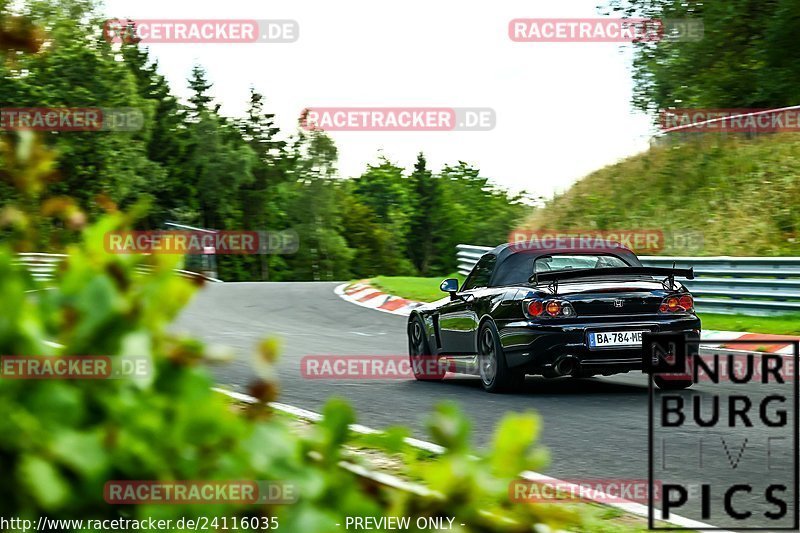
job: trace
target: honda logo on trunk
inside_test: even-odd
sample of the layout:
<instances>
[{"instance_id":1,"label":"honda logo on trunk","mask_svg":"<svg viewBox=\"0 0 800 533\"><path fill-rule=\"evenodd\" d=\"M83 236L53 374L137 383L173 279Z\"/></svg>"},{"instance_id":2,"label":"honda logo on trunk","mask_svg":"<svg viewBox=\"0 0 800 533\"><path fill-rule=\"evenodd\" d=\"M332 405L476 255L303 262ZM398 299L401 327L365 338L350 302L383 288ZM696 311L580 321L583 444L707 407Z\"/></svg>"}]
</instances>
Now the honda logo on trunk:
<instances>
[{"instance_id":1,"label":"honda logo on trunk","mask_svg":"<svg viewBox=\"0 0 800 533\"><path fill-rule=\"evenodd\" d=\"M623 300L621 299L615 299L613 302L613 304L615 308L619 308L623 307Z\"/></svg>"}]
</instances>

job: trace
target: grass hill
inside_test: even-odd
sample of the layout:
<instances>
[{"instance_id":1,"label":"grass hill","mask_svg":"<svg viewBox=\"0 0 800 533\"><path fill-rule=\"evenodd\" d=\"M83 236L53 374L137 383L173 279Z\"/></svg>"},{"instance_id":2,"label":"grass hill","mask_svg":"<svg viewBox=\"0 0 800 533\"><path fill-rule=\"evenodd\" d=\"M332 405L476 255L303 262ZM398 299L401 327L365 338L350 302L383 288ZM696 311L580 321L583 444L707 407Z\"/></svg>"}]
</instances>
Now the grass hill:
<instances>
[{"instance_id":1,"label":"grass hill","mask_svg":"<svg viewBox=\"0 0 800 533\"><path fill-rule=\"evenodd\" d=\"M565 193L554 198L523 222L524 229L662 229L666 232L702 232L702 247L686 251L668 239L661 255L767 255L800 256L800 133L781 133L746 139L740 135L724 137L699 133L680 140L672 139L617 164L603 168L583 178Z\"/></svg>"}]
</instances>

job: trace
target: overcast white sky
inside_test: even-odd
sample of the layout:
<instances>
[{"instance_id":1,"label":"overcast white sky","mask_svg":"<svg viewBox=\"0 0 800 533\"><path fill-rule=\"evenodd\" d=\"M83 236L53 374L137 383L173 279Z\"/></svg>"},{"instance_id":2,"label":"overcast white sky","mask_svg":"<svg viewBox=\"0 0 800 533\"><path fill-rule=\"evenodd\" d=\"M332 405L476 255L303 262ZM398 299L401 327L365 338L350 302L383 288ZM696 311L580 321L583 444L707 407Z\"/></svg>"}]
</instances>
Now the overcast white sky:
<instances>
[{"instance_id":1,"label":"overcast white sky","mask_svg":"<svg viewBox=\"0 0 800 533\"><path fill-rule=\"evenodd\" d=\"M513 43L508 36L508 22L514 18L581 18L598 16L596 6L605 0L502 0L494 2L459 0L226 0L105 0L105 14L112 18L293 19L299 22L300 40L287 44L149 44L175 94L187 96L186 80L194 63L202 63L214 85L212 92L225 115L242 116L251 84L265 95L267 110L275 113L283 132L294 131L300 111L307 107L491 107L496 111L497 125L493 131L435 132L330 132L340 151L339 168L342 176L359 175L381 150L389 159L409 169L421 149L435 170L448 162L463 160L480 167L483 174L506 187L548 197L591 171L646 149L652 129L648 117L631 109L630 45L607 43Z\"/></svg>"}]
</instances>

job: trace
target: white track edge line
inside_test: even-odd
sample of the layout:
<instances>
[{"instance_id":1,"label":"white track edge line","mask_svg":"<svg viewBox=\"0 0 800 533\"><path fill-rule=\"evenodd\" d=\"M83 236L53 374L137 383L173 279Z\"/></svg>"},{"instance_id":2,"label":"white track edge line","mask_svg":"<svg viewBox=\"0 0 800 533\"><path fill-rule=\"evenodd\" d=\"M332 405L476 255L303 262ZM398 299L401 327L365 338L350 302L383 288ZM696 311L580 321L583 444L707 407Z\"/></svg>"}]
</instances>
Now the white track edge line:
<instances>
[{"instance_id":1,"label":"white track edge line","mask_svg":"<svg viewBox=\"0 0 800 533\"><path fill-rule=\"evenodd\" d=\"M611 499L611 497L601 492L596 492L596 498L585 498L600 504L616 508L625 512L646 518L650 517L648 507L642 504L626 500L615 502L601 501L605 498ZM317 422L322 419L322 415L309 410L277 402L268 402L269 406L277 410L308 421ZM715 526L673 514L671 519L657 521L669 523L682 527L703 528L711 528L720 533L733 533L726 530L714 528ZM446 450L439 445L418 439L408 437L403 440L410 446L437 454L442 454ZM579 488L575 485L546 475L531 471L526 471L519 474L522 478L532 481L554 481L563 486ZM214 387L213 390L245 403L254 404L261 403L258 399L248 395ZM381 431L358 424L352 424L349 429L360 434L368 434L381 433Z\"/></svg>"}]
</instances>

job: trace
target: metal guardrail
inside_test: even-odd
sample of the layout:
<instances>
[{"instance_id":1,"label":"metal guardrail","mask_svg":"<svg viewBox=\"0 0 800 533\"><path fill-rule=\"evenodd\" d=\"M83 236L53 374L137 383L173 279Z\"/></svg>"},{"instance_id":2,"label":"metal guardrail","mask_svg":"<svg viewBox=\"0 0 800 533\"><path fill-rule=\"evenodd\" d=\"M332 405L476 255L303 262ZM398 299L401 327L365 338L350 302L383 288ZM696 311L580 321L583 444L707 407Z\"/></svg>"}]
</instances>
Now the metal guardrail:
<instances>
[{"instance_id":1,"label":"metal guardrail","mask_svg":"<svg viewBox=\"0 0 800 533\"><path fill-rule=\"evenodd\" d=\"M46 281L52 278L54 273L58 266L67 256L63 254L29 253L22 253L17 255L17 259L14 262L15 265L24 266L37 281Z\"/></svg>"},{"instance_id":2,"label":"metal guardrail","mask_svg":"<svg viewBox=\"0 0 800 533\"><path fill-rule=\"evenodd\" d=\"M35 280L43 282L51 280L58 266L67 256L63 254L31 253L19 253L13 264L23 266L31 273ZM201 278L207 281L214 282L221 282L221 280L196 272L177 269L174 271L185 278ZM147 273L150 269L146 266L136 267L136 271L140 273Z\"/></svg>"},{"instance_id":3,"label":"metal guardrail","mask_svg":"<svg viewBox=\"0 0 800 533\"><path fill-rule=\"evenodd\" d=\"M697 309L701 311L732 314L739 313L758 315L769 315L800 311L800 257L687 257L643 256L639 259L647 266L671 267L673 263L678 267L694 267L695 280L681 280L694 295ZM457 248L458 272L467 275L479 258L493 248L481 246L458 244Z\"/></svg>"}]
</instances>

